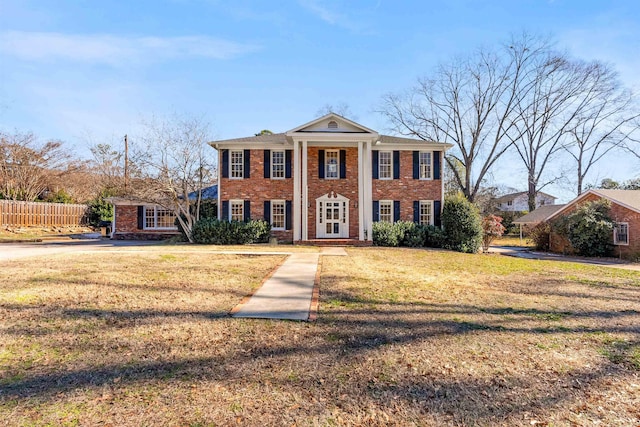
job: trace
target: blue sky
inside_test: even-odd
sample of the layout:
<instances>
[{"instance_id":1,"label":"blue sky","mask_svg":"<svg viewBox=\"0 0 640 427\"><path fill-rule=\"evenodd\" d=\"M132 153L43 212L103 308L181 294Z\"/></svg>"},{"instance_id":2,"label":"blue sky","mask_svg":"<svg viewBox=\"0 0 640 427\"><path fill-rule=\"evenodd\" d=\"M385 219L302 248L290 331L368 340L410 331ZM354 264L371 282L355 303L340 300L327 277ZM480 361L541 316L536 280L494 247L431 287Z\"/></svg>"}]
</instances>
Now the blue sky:
<instances>
[{"instance_id":1,"label":"blue sky","mask_svg":"<svg viewBox=\"0 0 640 427\"><path fill-rule=\"evenodd\" d=\"M599 59L613 64L627 85L640 89L640 7L636 1L596 0L415 1L365 0L218 1L214 0L59 1L0 0L0 130L32 130L42 138L62 139L81 156L88 156L87 141L117 144L125 133L135 135L142 118L175 112L202 117L211 124L214 138L230 138L250 135L264 128L282 132L315 118L319 109L326 104L348 104L358 122L384 133L388 124L374 111L384 93L404 91L439 62L483 45L490 46L505 41L511 34L526 31L553 37L559 47L582 59ZM635 176L640 166L626 156L616 156L603 164L590 178L591 182L607 176L622 180ZM496 181L503 182L508 175L511 186L525 188L515 177L523 172L510 160L493 173ZM564 187L548 188L566 200L572 196Z\"/></svg>"}]
</instances>

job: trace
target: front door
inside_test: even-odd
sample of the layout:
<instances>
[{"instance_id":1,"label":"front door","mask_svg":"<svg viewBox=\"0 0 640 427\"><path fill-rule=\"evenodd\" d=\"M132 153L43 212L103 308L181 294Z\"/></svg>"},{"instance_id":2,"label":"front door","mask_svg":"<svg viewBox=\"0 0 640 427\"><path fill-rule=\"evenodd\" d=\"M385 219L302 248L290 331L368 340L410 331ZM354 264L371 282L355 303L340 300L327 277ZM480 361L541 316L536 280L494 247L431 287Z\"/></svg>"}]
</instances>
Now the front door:
<instances>
[{"instance_id":1,"label":"front door","mask_svg":"<svg viewBox=\"0 0 640 427\"><path fill-rule=\"evenodd\" d=\"M316 200L316 211L317 215L316 234L317 238L349 238L348 216L349 200L342 196L332 192L321 197Z\"/></svg>"}]
</instances>

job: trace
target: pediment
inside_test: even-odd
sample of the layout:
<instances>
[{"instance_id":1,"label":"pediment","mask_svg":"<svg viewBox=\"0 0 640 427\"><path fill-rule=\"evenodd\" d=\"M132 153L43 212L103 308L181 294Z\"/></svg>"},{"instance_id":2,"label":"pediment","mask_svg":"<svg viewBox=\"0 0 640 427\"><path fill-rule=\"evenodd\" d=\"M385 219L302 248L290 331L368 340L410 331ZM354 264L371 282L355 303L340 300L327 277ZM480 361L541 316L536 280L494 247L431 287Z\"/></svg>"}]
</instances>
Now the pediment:
<instances>
[{"instance_id":1,"label":"pediment","mask_svg":"<svg viewBox=\"0 0 640 427\"><path fill-rule=\"evenodd\" d=\"M334 113L331 113L302 125L291 130L285 133L289 136L293 134L324 133L343 133L366 134L377 135L377 132Z\"/></svg>"},{"instance_id":2,"label":"pediment","mask_svg":"<svg viewBox=\"0 0 640 427\"><path fill-rule=\"evenodd\" d=\"M338 193L332 191L329 193L325 194L321 196L316 199L318 201L348 201L350 200L346 197Z\"/></svg>"}]
</instances>

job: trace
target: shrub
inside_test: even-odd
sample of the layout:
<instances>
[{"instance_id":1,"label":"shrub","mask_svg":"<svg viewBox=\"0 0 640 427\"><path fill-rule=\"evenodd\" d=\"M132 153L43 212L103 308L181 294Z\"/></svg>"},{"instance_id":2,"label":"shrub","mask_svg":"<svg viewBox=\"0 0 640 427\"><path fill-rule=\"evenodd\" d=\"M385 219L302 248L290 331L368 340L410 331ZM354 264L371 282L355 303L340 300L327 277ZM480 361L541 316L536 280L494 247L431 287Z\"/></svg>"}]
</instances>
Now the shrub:
<instances>
[{"instance_id":1,"label":"shrub","mask_svg":"<svg viewBox=\"0 0 640 427\"><path fill-rule=\"evenodd\" d=\"M546 222L540 222L529 231L528 239L535 245L535 249L544 251L548 251L550 248L550 239L551 225Z\"/></svg>"},{"instance_id":2,"label":"shrub","mask_svg":"<svg viewBox=\"0 0 640 427\"><path fill-rule=\"evenodd\" d=\"M206 199L201 201L200 206L199 216L198 220L207 219L217 219L217 202L213 200ZM188 239L180 221L176 218L174 224L178 229L181 234L183 242L188 240ZM189 208L192 215L196 216L196 204L192 203ZM186 216L183 214L181 214L182 219L186 221Z\"/></svg>"},{"instance_id":3,"label":"shrub","mask_svg":"<svg viewBox=\"0 0 640 427\"><path fill-rule=\"evenodd\" d=\"M446 199L443 207L442 222L446 238L443 247L449 249L461 252L471 253L475 253L479 250L482 239L482 229L480 215L477 208L459 193L458 195Z\"/></svg>"},{"instance_id":4,"label":"shrub","mask_svg":"<svg viewBox=\"0 0 640 427\"><path fill-rule=\"evenodd\" d=\"M483 251L487 252L490 245L495 238L504 235L505 228L502 224L502 217L494 215L486 215L482 220L482 226L483 232L482 243Z\"/></svg>"},{"instance_id":5,"label":"shrub","mask_svg":"<svg viewBox=\"0 0 640 427\"><path fill-rule=\"evenodd\" d=\"M198 221L194 224L192 234L195 243L204 244L229 245L232 244L244 244L262 242L267 241L271 230L270 225L262 220L251 221L247 222L227 221L220 221L214 218L206 218Z\"/></svg>"},{"instance_id":6,"label":"shrub","mask_svg":"<svg viewBox=\"0 0 640 427\"><path fill-rule=\"evenodd\" d=\"M89 202L88 219L89 224L96 227L100 226L100 222L111 222L113 219L113 205L105 200L107 198L116 194L115 191L103 190L97 197Z\"/></svg>"},{"instance_id":7,"label":"shrub","mask_svg":"<svg viewBox=\"0 0 640 427\"><path fill-rule=\"evenodd\" d=\"M411 247L424 247L426 243L427 230L427 226L422 225L411 222L404 222L406 225L403 239L401 243L402 246Z\"/></svg>"},{"instance_id":8,"label":"shrub","mask_svg":"<svg viewBox=\"0 0 640 427\"><path fill-rule=\"evenodd\" d=\"M607 256L611 254L613 246L613 230L615 223L610 215L610 202L604 199L583 203L576 210L566 217L566 236L578 254L586 256Z\"/></svg>"},{"instance_id":9,"label":"shrub","mask_svg":"<svg viewBox=\"0 0 640 427\"><path fill-rule=\"evenodd\" d=\"M404 237L404 230L395 225L398 223L380 222L374 222L372 226L372 237L374 245L379 246L396 247L400 245Z\"/></svg>"},{"instance_id":10,"label":"shrub","mask_svg":"<svg viewBox=\"0 0 640 427\"><path fill-rule=\"evenodd\" d=\"M435 248L442 248L446 239L446 235L442 229L435 226L429 225L425 227L425 246Z\"/></svg>"}]
</instances>

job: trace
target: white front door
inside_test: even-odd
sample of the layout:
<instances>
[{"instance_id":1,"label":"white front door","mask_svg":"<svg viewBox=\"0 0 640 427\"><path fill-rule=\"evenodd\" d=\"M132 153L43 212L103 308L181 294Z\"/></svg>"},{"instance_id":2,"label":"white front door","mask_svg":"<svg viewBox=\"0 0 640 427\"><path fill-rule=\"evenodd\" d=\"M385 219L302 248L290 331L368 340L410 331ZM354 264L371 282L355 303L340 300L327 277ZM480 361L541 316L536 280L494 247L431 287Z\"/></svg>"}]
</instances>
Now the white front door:
<instances>
[{"instance_id":1,"label":"white front door","mask_svg":"<svg viewBox=\"0 0 640 427\"><path fill-rule=\"evenodd\" d=\"M349 238L349 200L342 196L333 192L316 199L316 238Z\"/></svg>"}]
</instances>

